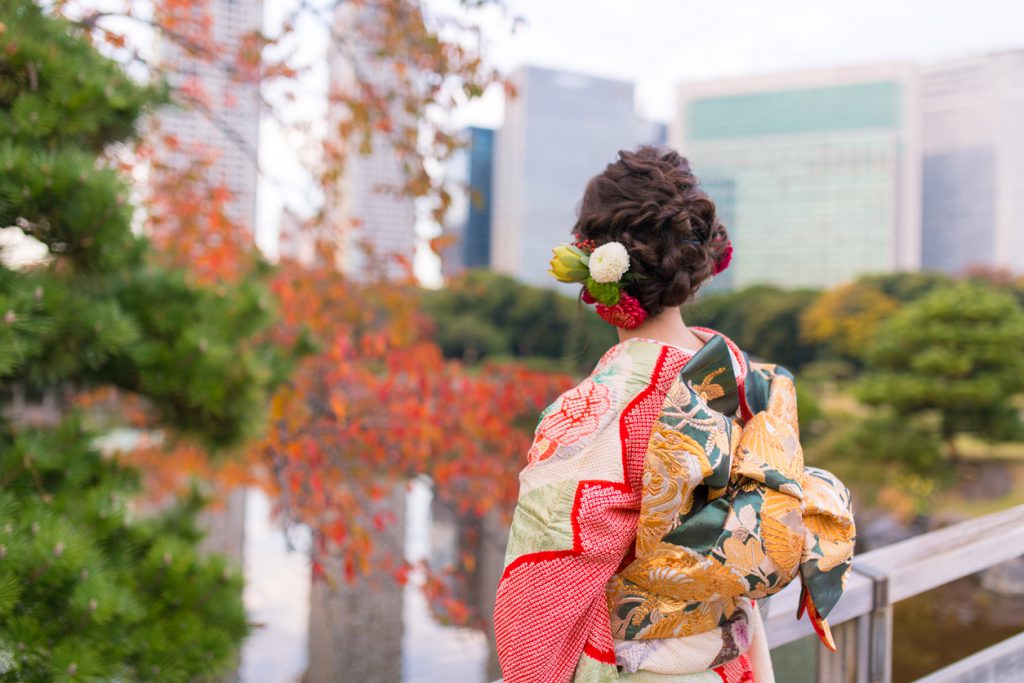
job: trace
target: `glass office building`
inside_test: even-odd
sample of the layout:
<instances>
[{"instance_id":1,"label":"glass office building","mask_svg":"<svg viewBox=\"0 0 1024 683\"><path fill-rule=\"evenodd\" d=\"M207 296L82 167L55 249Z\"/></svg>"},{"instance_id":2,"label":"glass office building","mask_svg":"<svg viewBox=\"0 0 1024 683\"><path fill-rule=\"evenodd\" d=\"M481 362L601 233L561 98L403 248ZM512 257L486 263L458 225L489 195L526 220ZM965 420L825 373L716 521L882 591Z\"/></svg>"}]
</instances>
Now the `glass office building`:
<instances>
[{"instance_id":1,"label":"glass office building","mask_svg":"<svg viewBox=\"0 0 1024 683\"><path fill-rule=\"evenodd\" d=\"M922 70L923 177L922 268L956 275L972 267L1002 268L1018 273L1024 272L1024 50L1012 50L929 65Z\"/></svg>"},{"instance_id":2,"label":"glass office building","mask_svg":"<svg viewBox=\"0 0 1024 683\"><path fill-rule=\"evenodd\" d=\"M920 260L920 171L915 79L912 67L896 65L865 68L854 68L727 81L687 84L680 87L679 112L672 138L714 200L736 246L733 265L715 285L738 287L761 283L790 287L827 287L854 279L858 274L918 268Z\"/></svg>"},{"instance_id":3,"label":"glass office building","mask_svg":"<svg viewBox=\"0 0 1024 683\"><path fill-rule=\"evenodd\" d=\"M468 208L462 242L464 266L468 268L485 268L490 266L490 249L493 194L492 196L494 136L494 130L474 127L469 129L468 168L468 185L469 191Z\"/></svg>"},{"instance_id":4,"label":"glass office building","mask_svg":"<svg viewBox=\"0 0 1024 683\"><path fill-rule=\"evenodd\" d=\"M493 209L493 181L495 130L470 126L462 131L463 145L456 149L446 164L445 181L450 190L452 202L445 218L444 233L452 239L440 251L442 277L446 279L456 276L469 268L489 268Z\"/></svg>"},{"instance_id":5,"label":"glass office building","mask_svg":"<svg viewBox=\"0 0 1024 683\"><path fill-rule=\"evenodd\" d=\"M588 180L617 158L618 150L633 148L642 143L660 143L665 131L661 126L640 120L634 113L634 84L627 82L535 67L522 67L510 77L518 96L507 100L504 125L497 135L494 172L494 210L492 217L491 267L531 284L572 289L558 283L547 272L553 246L570 241L578 204Z\"/></svg>"}]
</instances>

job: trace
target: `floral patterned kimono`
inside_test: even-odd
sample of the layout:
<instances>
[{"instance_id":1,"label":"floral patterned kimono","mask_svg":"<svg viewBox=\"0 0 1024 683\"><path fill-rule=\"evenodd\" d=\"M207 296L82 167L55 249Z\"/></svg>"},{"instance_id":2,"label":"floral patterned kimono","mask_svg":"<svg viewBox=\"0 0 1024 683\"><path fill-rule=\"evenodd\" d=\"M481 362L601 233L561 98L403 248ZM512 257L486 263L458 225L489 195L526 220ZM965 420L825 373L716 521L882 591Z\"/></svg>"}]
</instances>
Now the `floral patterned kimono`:
<instances>
[{"instance_id":1,"label":"floral patterned kimono","mask_svg":"<svg viewBox=\"0 0 1024 683\"><path fill-rule=\"evenodd\" d=\"M630 339L609 349L589 377L544 410L524 469L495 606L495 636L505 683L585 683L606 681L708 683L773 680L762 621L753 601L777 592L799 575L803 584L802 603L824 643L832 645L825 618L841 596L852 558L855 530L848 491L831 473L804 466L799 439L793 376L778 365L756 365L727 337L707 328L689 328L706 342L696 353L649 339Z\"/></svg>"}]
</instances>

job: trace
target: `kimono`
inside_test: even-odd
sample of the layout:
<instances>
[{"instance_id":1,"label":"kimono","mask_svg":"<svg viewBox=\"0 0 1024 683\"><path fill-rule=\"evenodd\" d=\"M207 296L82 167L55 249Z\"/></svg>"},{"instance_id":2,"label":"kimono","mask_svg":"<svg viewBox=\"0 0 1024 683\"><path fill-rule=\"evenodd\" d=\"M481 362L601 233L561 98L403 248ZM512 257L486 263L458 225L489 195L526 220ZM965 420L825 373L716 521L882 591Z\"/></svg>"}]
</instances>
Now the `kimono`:
<instances>
[{"instance_id":1,"label":"kimono","mask_svg":"<svg viewBox=\"0 0 1024 683\"><path fill-rule=\"evenodd\" d=\"M825 618L840 597L851 566L855 529L849 491L831 473L803 465L793 375L778 365L755 365L728 337L707 328L689 328L706 343L697 353L650 339L632 338L610 348L587 378L558 398L541 414L520 485L494 611L495 639L505 683L592 683L612 681L683 683L773 681L763 626L755 601L777 592L798 576L802 582L801 612L806 611L823 642L832 646Z\"/></svg>"}]
</instances>

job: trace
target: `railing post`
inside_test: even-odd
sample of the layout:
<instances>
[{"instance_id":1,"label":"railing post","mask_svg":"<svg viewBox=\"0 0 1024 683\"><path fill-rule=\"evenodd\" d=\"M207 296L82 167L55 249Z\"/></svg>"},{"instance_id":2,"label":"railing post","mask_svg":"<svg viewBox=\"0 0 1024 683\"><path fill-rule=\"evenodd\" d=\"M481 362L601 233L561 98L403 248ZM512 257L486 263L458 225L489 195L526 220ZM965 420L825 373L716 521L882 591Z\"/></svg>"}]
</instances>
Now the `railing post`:
<instances>
[{"instance_id":1,"label":"railing post","mask_svg":"<svg viewBox=\"0 0 1024 683\"><path fill-rule=\"evenodd\" d=\"M832 633L837 649L834 654L818 641L816 657L816 683L867 683L867 667L857 664L866 660L870 634L870 618L866 615L856 619L845 621L832 628Z\"/></svg>"},{"instance_id":2,"label":"railing post","mask_svg":"<svg viewBox=\"0 0 1024 683\"><path fill-rule=\"evenodd\" d=\"M842 598L829 615L839 653L820 652L814 670L818 683L892 683L893 633L893 604L965 577L1004 561L1019 557L1024 553L1024 504L1010 509L969 520L860 555L856 558ZM792 584L771 599L767 623L769 640L773 649L813 634L810 623L793 619L799 602L800 584ZM1016 640L959 666L955 664L928 678L928 683L946 683L983 666L999 666L998 673L1012 672L1007 680L1024 681L1011 666L1024 667L1024 638ZM850 662L850 653L856 653L853 674ZM844 624L856 620L856 628Z\"/></svg>"},{"instance_id":3,"label":"railing post","mask_svg":"<svg viewBox=\"0 0 1024 683\"><path fill-rule=\"evenodd\" d=\"M873 584L873 611L869 614L870 628L870 641L867 650L867 683L892 683L893 608L889 593L889 578L888 573L865 563L854 564L854 571L871 579Z\"/></svg>"}]
</instances>

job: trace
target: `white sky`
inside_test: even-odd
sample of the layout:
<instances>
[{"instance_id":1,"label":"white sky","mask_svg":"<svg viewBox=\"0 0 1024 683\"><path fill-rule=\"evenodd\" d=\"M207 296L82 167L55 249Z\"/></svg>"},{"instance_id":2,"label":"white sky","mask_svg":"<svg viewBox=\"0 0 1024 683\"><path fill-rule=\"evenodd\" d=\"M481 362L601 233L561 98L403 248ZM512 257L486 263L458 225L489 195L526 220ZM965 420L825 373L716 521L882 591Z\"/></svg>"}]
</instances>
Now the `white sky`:
<instances>
[{"instance_id":1,"label":"white sky","mask_svg":"<svg viewBox=\"0 0 1024 683\"><path fill-rule=\"evenodd\" d=\"M506 71L527 63L637 81L639 110L645 115L667 121L672 114L674 86L680 82L800 69L891 61L927 62L1003 49L1024 48L1024 3L1019 0L844 0L576 0L507 0L508 12L526 20L514 35L495 30L488 31L491 61ZM464 113L468 122L497 125L501 122L501 98L496 96ZM454 0L427 0L428 6L448 9Z\"/></svg>"},{"instance_id":2,"label":"white sky","mask_svg":"<svg viewBox=\"0 0 1024 683\"><path fill-rule=\"evenodd\" d=\"M506 13L492 7L474 14L485 38L487 59L504 72L530 64L636 81L638 110L642 115L667 122L673 114L675 85L683 81L754 75L788 70L895 61L929 62L1005 49L1024 48L1024 0L747 0L505 0ZM274 132L274 125L265 121L259 156L266 177L261 189L258 233L263 244L271 245L282 201L302 211L313 201L301 166L295 158L295 146ZM498 127L502 121L503 95L493 88L484 98L453 114L454 124ZM326 49L326 38L312 25L303 39L303 53L312 58ZM296 0L265 0L265 26L272 31L276 18ZM460 0L424 0L429 12L460 13ZM417 268L429 281L434 267L418 257ZM524 20L512 31L514 16Z\"/></svg>"}]
</instances>

